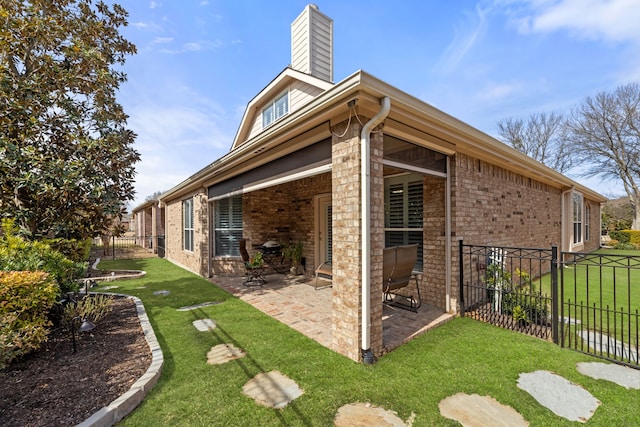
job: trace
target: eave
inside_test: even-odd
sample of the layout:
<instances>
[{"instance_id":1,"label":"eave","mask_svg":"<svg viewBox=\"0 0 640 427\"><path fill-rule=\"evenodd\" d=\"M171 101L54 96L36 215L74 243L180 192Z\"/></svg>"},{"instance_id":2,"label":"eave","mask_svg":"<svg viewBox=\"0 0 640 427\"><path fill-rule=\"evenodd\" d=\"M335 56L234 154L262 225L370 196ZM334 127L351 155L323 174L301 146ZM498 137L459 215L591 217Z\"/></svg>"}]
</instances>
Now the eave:
<instances>
[{"instance_id":1,"label":"eave","mask_svg":"<svg viewBox=\"0 0 640 427\"><path fill-rule=\"evenodd\" d=\"M605 197L532 159L518 151L461 121L363 71L359 70L324 92L303 107L287 115L275 125L245 142L165 193L159 198L164 201L173 199L186 192L209 186L294 151L330 135L331 125L347 119L349 112L348 102L355 99L359 114L371 118L379 108L380 100L384 95L391 98L391 111L385 124L385 131L447 154L463 153L505 168L564 191L573 188L596 202L607 201Z\"/></svg>"}]
</instances>

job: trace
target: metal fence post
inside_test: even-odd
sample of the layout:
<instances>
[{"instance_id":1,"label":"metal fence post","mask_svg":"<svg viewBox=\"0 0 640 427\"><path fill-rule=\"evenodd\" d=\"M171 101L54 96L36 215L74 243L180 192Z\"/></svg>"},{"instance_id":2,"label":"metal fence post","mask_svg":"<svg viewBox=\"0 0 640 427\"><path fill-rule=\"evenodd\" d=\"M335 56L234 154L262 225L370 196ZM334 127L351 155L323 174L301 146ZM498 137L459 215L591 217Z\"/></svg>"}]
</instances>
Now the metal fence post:
<instances>
[{"instance_id":1,"label":"metal fence post","mask_svg":"<svg viewBox=\"0 0 640 427\"><path fill-rule=\"evenodd\" d=\"M116 258L115 251L115 236L112 236L112 257L115 261Z\"/></svg>"},{"instance_id":2,"label":"metal fence post","mask_svg":"<svg viewBox=\"0 0 640 427\"><path fill-rule=\"evenodd\" d=\"M464 291L464 273L463 250L463 241L462 238L459 242L459 287L460 313L461 317L464 317L465 310Z\"/></svg>"},{"instance_id":3,"label":"metal fence post","mask_svg":"<svg viewBox=\"0 0 640 427\"><path fill-rule=\"evenodd\" d=\"M557 246L552 246L551 251L552 251L551 270L551 281L552 303L552 338L554 343L557 344L559 343L558 334L558 326L560 319L559 320L558 307L559 302L558 298L558 250Z\"/></svg>"}]
</instances>

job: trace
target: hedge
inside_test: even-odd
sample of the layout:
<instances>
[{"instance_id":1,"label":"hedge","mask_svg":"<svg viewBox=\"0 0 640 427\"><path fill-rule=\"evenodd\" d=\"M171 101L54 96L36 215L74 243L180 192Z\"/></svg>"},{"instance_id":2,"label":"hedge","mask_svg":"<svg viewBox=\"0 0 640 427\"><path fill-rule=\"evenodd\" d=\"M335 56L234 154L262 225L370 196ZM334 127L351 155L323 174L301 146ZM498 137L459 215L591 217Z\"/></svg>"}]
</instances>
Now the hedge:
<instances>
[{"instance_id":1,"label":"hedge","mask_svg":"<svg viewBox=\"0 0 640 427\"><path fill-rule=\"evenodd\" d=\"M59 289L57 284L49 274L44 272L0 272L0 369L4 368L14 359L40 347L47 337L48 329L51 323L48 319L47 314L55 302Z\"/></svg>"}]
</instances>

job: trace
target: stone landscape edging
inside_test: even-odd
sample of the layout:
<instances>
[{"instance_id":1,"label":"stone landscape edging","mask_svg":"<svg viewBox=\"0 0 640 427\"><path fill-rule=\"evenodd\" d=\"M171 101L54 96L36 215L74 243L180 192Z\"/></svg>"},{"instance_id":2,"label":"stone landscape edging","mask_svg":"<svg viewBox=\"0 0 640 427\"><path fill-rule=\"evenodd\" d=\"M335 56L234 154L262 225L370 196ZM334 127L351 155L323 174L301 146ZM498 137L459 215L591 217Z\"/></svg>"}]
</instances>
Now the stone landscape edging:
<instances>
[{"instance_id":1,"label":"stone landscape edging","mask_svg":"<svg viewBox=\"0 0 640 427\"><path fill-rule=\"evenodd\" d=\"M136 305L136 309L141 326L152 356L152 361L146 372L131 386L129 390L106 406L99 410L83 422L77 425L77 427L109 427L121 420L135 409L143 400L146 395L155 385L160 377L163 365L163 354L147 315L142 301L137 297L123 294L107 294L112 295L120 296L132 299Z\"/></svg>"}]
</instances>

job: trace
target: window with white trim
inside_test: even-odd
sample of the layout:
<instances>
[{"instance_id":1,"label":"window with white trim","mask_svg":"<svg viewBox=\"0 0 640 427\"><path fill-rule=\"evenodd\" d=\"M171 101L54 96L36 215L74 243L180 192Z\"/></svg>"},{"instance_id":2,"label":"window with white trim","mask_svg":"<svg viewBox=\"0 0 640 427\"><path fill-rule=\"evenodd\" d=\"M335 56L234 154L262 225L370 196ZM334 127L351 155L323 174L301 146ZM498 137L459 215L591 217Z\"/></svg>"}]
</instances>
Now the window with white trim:
<instances>
[{"instance_id":1,"label":"window with white trim","mask_svg":"<svg viewBox=\"0 0 640 427\"><path fill-rule=\"evenodd\" d=\"M193 198L183 200L182 204L183 222L183 249L189 251L193 251L194 247L194 211Z\"/></svg>"},{"instance_id":2,"label":"window with white trim","mask_svg":"<svg viewBox=\"0 0 640 427\"><path fill-rule=\"evenodd\" d=\"M583 196L578 193L573 193L573 244L583 243Z\"/></svg>"},{"instance_id":3,"label":"window with white trim","mask_svg":"<svg viewBox=\"0 0 640 427\"><path fill-rule=\"evenodd\" d=\"M418 243L418 256L416 269L422 271L423 263L423 176L416 173L412 173L393 177L385 178L385 247Z\"/></svg>"},{"instance_id":4,"label":"window with white trim","mask_svg":"<svg viewBox=\"0 0 640 427\"><path fill-rule=\"evenodd\" d=\"M285 115L289 112L289 107L288 90L276 98L268 105L262 110L262 127L265 128Z\"/></svg>"},{"instance_id":5,"label":"window with white trim","mask_svg":"<svg viewBox=\"0 0 640 427\"><path fill-rule=\"evenodd\" d=\"M237 195L215 201L214 221L215 227L215 256L240 256L239 247L239 241L242 237L243 232L242 201L242 195Z\"/></svg>"}]
</instances>

